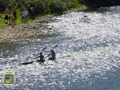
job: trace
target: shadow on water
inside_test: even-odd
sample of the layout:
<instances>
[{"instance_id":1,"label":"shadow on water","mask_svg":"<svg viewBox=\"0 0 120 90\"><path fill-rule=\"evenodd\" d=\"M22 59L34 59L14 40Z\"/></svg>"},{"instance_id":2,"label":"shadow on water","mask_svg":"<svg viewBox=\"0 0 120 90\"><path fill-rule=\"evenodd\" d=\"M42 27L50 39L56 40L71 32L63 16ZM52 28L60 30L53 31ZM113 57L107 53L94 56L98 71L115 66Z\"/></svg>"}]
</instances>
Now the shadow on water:
<instances>
[{"instance_id":1,"label":"shadow on water","mask_svg":"<svg viewBox=\"0 0 120 90\"><path fill-rule=\"evenodd\" d=\"M87 8L88 9L82 10L82 12L86 12L87 13L87 12L108 12L109 11L109 12L115 11L117 10L120 9L120 7L117 6L111 6L111 7L100 7L100 8ZM78 12L79 12L79 9ZM81 10L80 11L81 11Z\"/></svg>"},{"instance_id":2,"label":"shadow on water","mask_svg":"<svg viewBox=\"0 0 120 90\"><path fill-rule=\"evenodd\" d=\"M51 34L39 35L30 36L25 38L20 38L16 40L18 41L14 42L6 42L0 43L0 52L1 58L5 58L12 57L15 55L19 55L20 53L29 52L25 50L33 50L34 52L34 48L38 49L38 53L39 52L39 48L43 47L44 46L48 45L49 42L56 43L57 43L57 41L52 39L55 39L58 35L59 37L59 32L58 34L54 33L55 34ZM34 44L35 47L33 47Z\"/></svg>"}]
</instances>

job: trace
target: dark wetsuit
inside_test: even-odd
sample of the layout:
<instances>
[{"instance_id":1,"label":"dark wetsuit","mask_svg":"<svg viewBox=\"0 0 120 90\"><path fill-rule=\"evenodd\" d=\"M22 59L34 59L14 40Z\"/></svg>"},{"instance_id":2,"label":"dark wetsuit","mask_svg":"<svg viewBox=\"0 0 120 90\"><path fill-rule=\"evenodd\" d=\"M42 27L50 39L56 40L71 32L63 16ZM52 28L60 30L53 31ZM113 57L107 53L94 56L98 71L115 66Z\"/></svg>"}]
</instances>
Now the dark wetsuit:
<instances>
[{"instance_id":1,"label":"dark wetsuit","mask_svg":"<svg viewBox=\"0 0 120 90\"><path fill-rule=\"evenodd\" d=\"M39 56L40 59L36 61L40 62L44 62L45 60L44 61L44 56L42 55L38 56L37 59Z\"/></svg>"},{"instance_id":2,"label":"dark wetsuit","mask_svg":"<svg viewBox=\"0 0 120 90\"><path fill-rule=\"evenodd\" d=\"M44 60L44 56L43 55L41 55L37 57L40 57L40 60Z\"/></svg>"}]
</instances>

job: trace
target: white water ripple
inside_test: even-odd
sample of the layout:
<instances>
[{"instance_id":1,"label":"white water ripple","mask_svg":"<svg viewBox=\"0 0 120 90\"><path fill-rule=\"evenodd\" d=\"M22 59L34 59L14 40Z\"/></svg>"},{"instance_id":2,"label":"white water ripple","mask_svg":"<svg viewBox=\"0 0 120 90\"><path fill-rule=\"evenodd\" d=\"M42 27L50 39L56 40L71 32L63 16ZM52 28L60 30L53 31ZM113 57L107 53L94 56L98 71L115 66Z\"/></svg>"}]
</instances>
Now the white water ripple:
<instances>
[{"instance_id":1,"label":"white water ripple","mask_svg":"<svg viewBox=\"0 0 120 90\"><path fill-rule=\"evenodd\" d=\"M14 50L7 48L7 50L3 50L8 46L6 44L1 50L1 54L3 58L0 58L1 65L0 72L0 78L2 79L4 71L5 70L9 68L14 69L15 73L15 85L14 85L9 89L28 90L119 90L120 88L120 80L119 76L120 66L120 22L119 10L118 7L112 7L108 9L109 10L98 12L99 11L89 12L74 12L59 16L53 18L57 19L57 22L48 23L48 27L53 29L57 32L56 36L55 34L46 36L42 36L38 38L23 42L21 41L22 42L13 43L14 46L10 45ZM58 46L55 50L57 54L57 58L56 61L50 61L46 59L45 63L40 64L36 62L32 64L26 65L21 65L22 62L32 61L34 57L36 57L39 53L39 52L43 47L47 47L47 49L42 53L46 56L54 45L55 45L58 44ZM3 80L0 80L0 87L2 90L6 90L8 88L3 84ZM88 17L83 17L86 15ZM10 57L9 55L10 52Z\"/></svg>"}]
</instances>

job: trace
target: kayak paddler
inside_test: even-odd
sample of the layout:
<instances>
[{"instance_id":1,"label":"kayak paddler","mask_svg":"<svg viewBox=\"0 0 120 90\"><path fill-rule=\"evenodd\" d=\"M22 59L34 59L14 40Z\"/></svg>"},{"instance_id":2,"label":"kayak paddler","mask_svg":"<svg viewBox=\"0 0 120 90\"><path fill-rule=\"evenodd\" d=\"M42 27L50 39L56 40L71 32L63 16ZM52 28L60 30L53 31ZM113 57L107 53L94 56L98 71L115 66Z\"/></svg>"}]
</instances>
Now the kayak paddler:
<instances>
[{"instance_id":1,"label":"kayak paddler","mask_svg":"<svg viewBox=\"0 0 120 90\"><path fill-rule=\"evenodd\" d=\"M44 59L44 55L43 57L42 53L41 51L40 56L36 57L36 59L39 58L41 59L36 61L46 61Z\"/></svg>"},{"instance_id":2,"label":"kayak paddler","mask_svg":"<svg viewBox=\"0 0 120 90\"><path fill-rule=\"evenodd\" d=\"M54 51L55 50L51 50L51 52L47 57L51 56L50 57L49 60L55 60L56 59L56 55Z\"/></svg>"}]
</instances>

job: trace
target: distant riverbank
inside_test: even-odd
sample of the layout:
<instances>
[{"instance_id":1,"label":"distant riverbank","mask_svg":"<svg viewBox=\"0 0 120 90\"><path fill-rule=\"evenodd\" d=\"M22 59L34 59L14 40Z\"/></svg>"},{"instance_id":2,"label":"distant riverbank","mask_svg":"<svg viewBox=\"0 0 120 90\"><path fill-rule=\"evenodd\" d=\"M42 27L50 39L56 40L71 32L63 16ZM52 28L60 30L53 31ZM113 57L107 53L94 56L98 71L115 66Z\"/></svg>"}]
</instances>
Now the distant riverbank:
<instances>
[{"instance_id":1,"label":"distant riverbank","mask_svg":"<svg viewBox=\"0 0 120 90\"><path fill-rule=\"evenodd\" d=\"M34 22L28 22L28 24L22 24L15 26L14 27L14 28L10 26L2 29L0 29L0 43L5 42L13 42L17 40L17 38L22 38L35 35L42 35L42 33L43 35L42 30L47 29L49 33L49 28L48 28L44 25L42 24L47 23L51 21L52 21L52 17L56 16L54 15L56 14L50 14L52 15L41 16L37 18L34 20L32 21ZM78 8L80 9L75 9L64 12L64 13L68 13L74 11L83 10L87 8L84 6L82 7Z\"/></svg>"}]
</instances>

